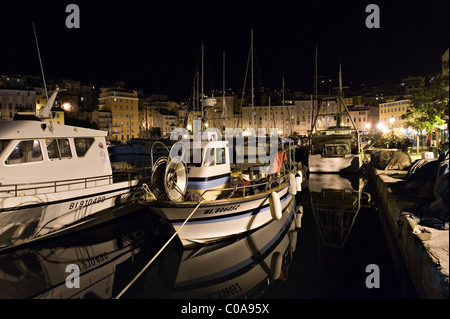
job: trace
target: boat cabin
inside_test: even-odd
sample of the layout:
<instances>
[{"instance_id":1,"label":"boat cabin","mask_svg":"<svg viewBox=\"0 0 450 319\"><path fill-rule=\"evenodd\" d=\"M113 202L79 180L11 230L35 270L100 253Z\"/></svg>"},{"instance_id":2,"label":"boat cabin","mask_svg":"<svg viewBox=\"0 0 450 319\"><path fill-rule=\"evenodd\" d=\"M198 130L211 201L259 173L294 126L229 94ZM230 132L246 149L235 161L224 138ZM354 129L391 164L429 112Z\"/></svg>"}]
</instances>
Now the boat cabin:
<instances>
[{"instance_id":1,"label":"boat cabin","mask_svg":"<svg viewBox=\"0 0 450 319\"><path fill-rule=\"evenodd\" d=\"M107 132L103 131L65 125L51 124L39 121L25 120L25 121L0 122L0 185L5 185L29 183L40 183L100 177L111 175L112 171L106 146L106 138Z\"/></svg>"},{"instance_id":2,"label":"boat cabin","mask_svg":"<svg viewBox=\"0 0 450 319\"><path fill-rule=\"evenodd\" d=\"M200 141L201 148L196 147L195 143L190 144L193 146L190 150L191 155L187 164L188 172L188 179L187 192L203 193L205 190L212 189L220 189L229 186L231 179L231 175L230 158L228 141L222 141ZM213 192L210 192L211 194L206 193L208 197L217 197L217 193ZM198 158L198 154L201 154L201 158Z\"/></svg>"}]
</instances>

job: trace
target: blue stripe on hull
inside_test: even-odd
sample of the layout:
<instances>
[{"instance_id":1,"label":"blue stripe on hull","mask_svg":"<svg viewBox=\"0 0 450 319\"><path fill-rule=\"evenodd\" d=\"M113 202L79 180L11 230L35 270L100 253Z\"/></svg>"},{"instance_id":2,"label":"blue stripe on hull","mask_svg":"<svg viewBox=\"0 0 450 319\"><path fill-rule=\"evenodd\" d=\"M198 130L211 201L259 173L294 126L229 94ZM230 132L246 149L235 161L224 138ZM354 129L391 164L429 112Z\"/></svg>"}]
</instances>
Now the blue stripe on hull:
<instances>
[{"instance_id":1,"label":"blue stripe on hull","mask_svg":"<svg viewBox=\"0 0 450 319\"><path fill-rule=\"evenodd\" d=\"M196 224L219 223L225 222L237 219L248 217L270 210L270 205L265 205L265 206L258 208L253 209L234 214L231 216L227 217L227 215L223 216L219 216L197 220L188 220L187 224L192 225ZM288 193L286 197L281 198L280 202L283 203L288 200L293 196ZM181 226L184 221L178 222L171 222L175 226Z\"/></svg>"},{"instance_id":2,"label":"blue stripe on hull","mask_svg":"<svg viewBox=\"0 0 450 319\"><path fill-rule=\"evenodd\" d=\"M223 185L229 182L229 177L222 177L224 178L213 179L215 180L203 181L194 181L188 180L188 182L187 189L196 190L204 190L213 188L219 186Z\"/></svg>"}]
</instances>

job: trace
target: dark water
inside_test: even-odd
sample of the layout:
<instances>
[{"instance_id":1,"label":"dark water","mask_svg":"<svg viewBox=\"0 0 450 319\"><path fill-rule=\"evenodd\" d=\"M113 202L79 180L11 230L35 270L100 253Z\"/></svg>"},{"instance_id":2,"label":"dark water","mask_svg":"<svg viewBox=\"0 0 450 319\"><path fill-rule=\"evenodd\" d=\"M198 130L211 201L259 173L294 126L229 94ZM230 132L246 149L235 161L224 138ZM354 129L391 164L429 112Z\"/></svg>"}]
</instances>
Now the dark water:
<instances>
[{"instance_id":1,"label":"dark water","mask_svg":"<svg viewBox=\"0 0 450 319\"><path fill-rule=\"evenodd\" d=\"M171 236L171 228L163 221L135 203L122 208L126 215L105 225L96 225L82 232L0 255L0 298L28 298L51 299L86 298L156 299L160 298L195 299L247 298L252 299L400 299L411 296L411 291L406 294L391 254L378 212L368 203L369 191L363 178L348 179L336 176L319 175L311 177L305 182L303 191L296 196L296 200L280 221L274 222L251 234L216 244L192 249L184 249L176 238L149 264L152 259ZM367 270L367 265L375 265L379 271ZM369 289L365 282L380 284Z\"/></svg>"}]
</instances>

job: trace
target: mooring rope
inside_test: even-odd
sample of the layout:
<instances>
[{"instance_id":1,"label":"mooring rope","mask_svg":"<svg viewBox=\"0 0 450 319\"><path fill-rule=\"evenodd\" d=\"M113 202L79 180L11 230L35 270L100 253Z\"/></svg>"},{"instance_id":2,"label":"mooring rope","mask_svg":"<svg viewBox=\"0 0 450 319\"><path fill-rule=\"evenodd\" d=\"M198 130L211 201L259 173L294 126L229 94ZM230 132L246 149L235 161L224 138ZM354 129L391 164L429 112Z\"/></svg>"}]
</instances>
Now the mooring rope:
<instances>
[{"instance_id":1,"label":"mooring rope","mask_svg":"<svg viewBox=\"0 0 450 319\"><path fill-rule=\"evenodd\" d=\"M178 229L171 237L156 254L145 266L133 279L115 298L115 299L119 299L134 283L146 270L160 254L172 240L176 237L178 233L195 212L205 200L203 198L197 205L191 213L186 219L183 223Z\"/></svg>"}]
</instances>

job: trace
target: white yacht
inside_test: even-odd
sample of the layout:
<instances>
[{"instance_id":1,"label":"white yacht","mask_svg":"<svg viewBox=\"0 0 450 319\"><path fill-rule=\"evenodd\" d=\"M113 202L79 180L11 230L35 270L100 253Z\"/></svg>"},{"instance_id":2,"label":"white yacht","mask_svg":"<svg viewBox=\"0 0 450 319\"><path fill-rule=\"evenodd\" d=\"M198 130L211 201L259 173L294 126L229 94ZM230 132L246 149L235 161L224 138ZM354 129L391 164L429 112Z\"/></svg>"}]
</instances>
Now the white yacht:
<instances>
[{"instance_id":1,"label":"white yacht","mask_svg":"<svg viewBox=\"0 0 450 319\"><path fill-rule=\"evenodd\" d=\"M118 182L114 180L106 143L107 132L104 131L66 125L61 125L43 121L36 118L36 120L20 120L0 122L0 248L20 244L46 236L75 225L99 212L124 202L137 187L138 180L127 180ZM45 118L54 102L58 89L52 95L39 117Z\"/></svg>"}]
</instances>

